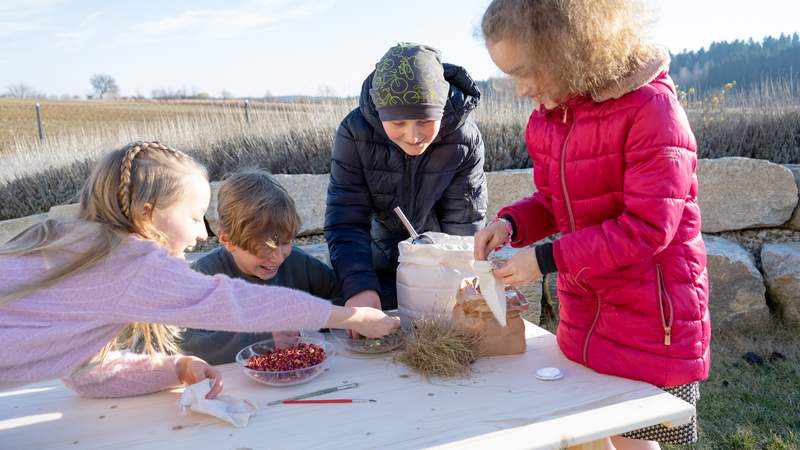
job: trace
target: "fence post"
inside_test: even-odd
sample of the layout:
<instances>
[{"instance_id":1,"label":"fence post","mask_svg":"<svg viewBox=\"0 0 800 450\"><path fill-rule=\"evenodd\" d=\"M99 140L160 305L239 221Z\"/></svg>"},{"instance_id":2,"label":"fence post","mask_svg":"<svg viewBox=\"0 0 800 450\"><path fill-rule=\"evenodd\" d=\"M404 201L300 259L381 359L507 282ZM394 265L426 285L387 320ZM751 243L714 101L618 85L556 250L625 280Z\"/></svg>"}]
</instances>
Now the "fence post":
<instances>
[{"instance_id":1,"label":"fence post","mask_svg":"<svg viewBox=\"0 0 800 450\"><path fill-rule=\"evenodd\" d=\"M39 139L40 143L43 143L45 138L44 134L44 130L42 121L40 107L40 103L38 102L35 104L36 116L38 128Z\"/></svg>"},{"instance_id":2,"label":"fence post","mask_svg":"<svg viewBox=\"0 0 800 450\"><path fill-rule=\"evenodd\" d=\"M247 124L250 125L250 107L249 100L247 99L245 99L245 116Z\"/></svg>"}]
</instances>

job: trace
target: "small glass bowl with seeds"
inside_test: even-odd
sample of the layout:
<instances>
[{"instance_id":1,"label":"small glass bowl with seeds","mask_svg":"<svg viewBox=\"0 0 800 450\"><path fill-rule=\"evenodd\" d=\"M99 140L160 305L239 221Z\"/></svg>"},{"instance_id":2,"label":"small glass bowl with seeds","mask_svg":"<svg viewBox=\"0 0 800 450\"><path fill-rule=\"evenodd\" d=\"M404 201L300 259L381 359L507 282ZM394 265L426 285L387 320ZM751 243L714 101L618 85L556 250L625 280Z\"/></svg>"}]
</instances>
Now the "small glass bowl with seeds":
<instances>
[{"instance_id":1,"label":"small glass bowl with seeds","mask_svg":"<svg viewBox=\"0 0 800 450\"><path fill-rule=\"evenodd\" d=\"M405 337L405 333L402 328L395 329L395 331L380 338L367 338L363 337L356 339L351 338L347 330L341 329L332 329L330 331L337 341L343 345L348 350L359 353L374 354L390 352L398 348L404 343ZM397 311L385 311L387 315L393 316L397 316Z\"/></svg>"}]
</instances>

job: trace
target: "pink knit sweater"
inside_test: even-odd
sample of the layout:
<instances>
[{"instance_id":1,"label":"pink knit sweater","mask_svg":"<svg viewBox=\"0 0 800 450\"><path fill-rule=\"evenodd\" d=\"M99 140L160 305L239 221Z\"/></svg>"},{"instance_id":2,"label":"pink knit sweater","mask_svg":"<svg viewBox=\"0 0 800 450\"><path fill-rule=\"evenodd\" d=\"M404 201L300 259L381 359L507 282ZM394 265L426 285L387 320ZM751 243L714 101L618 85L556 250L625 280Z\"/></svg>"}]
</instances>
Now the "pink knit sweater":
<instances>
[{"instance_id":1,"label":"pink knit sweater","mask_svg":"<svg viewBox=\"0 0 800 450\"><path fill-rule=\"evenodd\" d=\"M192 328L246 332L260 332L276 330L318 329L325 326L330 314L330 303L302 292L285 288L257 285L219 275L207 276L191 270L183 259L168 256L164 249L152 242L130 237L100 263L51 287L40 290L0 307L0 390L38 381L63 377L65 384L84 396L105 397L136 395L158 391L178 384L174 357L158 358L119 352L111 353L102 366L78 368L96 354L128 324L133 322L160 323ZM35 255L23 257L0 257L0 292L28 283L59 262L59 257Z\"/></svg>"}]
</instances>

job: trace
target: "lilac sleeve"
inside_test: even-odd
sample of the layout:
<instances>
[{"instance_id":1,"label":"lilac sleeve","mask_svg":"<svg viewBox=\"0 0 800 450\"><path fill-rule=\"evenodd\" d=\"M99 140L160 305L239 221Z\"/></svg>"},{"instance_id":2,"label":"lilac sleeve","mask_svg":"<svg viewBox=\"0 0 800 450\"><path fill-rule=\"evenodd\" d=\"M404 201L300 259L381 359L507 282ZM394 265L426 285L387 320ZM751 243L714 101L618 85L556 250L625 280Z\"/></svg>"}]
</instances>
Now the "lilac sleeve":
<instances>
[{"instance_id":1,"label":"lilac sleeve","mask_svg":"<svg viewBox=\"0 0 800 450\"><path fill-rule=\"evenodd\" d=\"M176 361L181 356L155 356L125 352L110 352L101 363L92 364L82 368L62 380L65 385L83 397L96 398L108 398L134 396L152 393L180 385L176 370Z\"/></svg>"},{"instance_id":2,"label":"lilac sleeve","mask_svg":"<svg viewBox=\"0 0 800 450\"><path fill-rule=\"evenodd\" d=\"M300 291L287 288L258 285L223 275L208 276L190 269L184 261L155 252L146 256L145 262L131 278L131 282L125 292L118 296L111 313L112 319L121 323L138 322L163 323L190 328L244 332L259 332L289 330L314 330L326 327L331 311L330 302Z\"/></svg>"}]
</instances>

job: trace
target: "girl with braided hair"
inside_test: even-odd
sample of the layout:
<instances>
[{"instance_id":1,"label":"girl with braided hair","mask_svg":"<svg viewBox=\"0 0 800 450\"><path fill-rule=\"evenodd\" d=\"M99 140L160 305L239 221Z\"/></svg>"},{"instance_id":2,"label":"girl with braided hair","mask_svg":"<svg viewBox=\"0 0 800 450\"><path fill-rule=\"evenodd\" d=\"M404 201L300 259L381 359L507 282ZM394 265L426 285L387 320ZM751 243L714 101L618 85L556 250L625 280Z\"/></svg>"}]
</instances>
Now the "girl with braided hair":
<instances>
[{"instance_id":1,"label":"girl with braided hair","mask_svg":"<svg viewBox=\"0 0 800 450\"><path fill-rule=\"evenodd\" d=\"M28 383L60 377L67 386L86 397L112 397L138 395L162 390L183 383L192 384L208 377L215 381L208 398L213 398L223 389L220 373L201 359L179 354L176 342L178 327L254 332L292 329L347 328L372 337L381 337L400 325L398 321L373 308L332 306L329 302L295 290L254 284L220 275L211 277L191 270L183 258L183 251L207 237L203 219L211 196L206 170L189 156L158 142L137 142L109 153L97 164L82 190L78 220L48 220L30 227L0 247L0 342L0 390Z\"/></svg>"}]
</instances>

